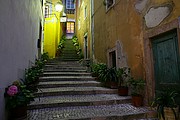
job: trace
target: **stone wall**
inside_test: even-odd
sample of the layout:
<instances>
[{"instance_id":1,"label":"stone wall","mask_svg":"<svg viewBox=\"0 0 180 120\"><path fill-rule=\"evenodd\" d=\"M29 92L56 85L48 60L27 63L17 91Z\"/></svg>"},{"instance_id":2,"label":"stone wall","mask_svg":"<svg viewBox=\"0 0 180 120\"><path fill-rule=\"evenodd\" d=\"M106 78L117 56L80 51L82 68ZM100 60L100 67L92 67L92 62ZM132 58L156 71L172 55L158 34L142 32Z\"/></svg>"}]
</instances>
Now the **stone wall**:
<instances>
[{"instance_id":1,"label":"stone wall","mask_svg":"<svg viewBox=\"0 0 180 120\"><path fill-rule=\"evenodd\" d=\"M39 37L39 28L41 21L42 15L42 11L41 4L40 0L1 0L0 3L0 17L1 15L0 22L0 119L3 120L5 119L5 109L4 98L3 93L4 95L4 89L14 81L20 79L18 78L23 78L25 68L26 68L30 67L38 55L37 41Z\"/></svg>"}]
</instances>

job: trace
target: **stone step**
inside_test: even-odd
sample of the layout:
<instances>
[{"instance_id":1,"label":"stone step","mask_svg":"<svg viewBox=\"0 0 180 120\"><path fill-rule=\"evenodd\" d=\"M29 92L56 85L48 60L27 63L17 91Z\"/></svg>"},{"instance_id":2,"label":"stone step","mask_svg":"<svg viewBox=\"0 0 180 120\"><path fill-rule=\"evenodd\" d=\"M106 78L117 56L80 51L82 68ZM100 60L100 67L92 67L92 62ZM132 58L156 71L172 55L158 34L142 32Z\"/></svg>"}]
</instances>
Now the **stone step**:
<instances>
[{"instance_id":1,"label":"stone step","mask_svg":"<svg viewBox=\"0 0 180 120\"><path fill-rule=\"evenodd\" d=\"M68 56L71 55L77 56L76 52L70 52L68 51L66 52L67 53L63 52L59 55L63 55L61 56L66 55ZM72 55L72 53L73 53L73 54Z\"/></svg>"},{"instance_id":2,"label":"stone step","mask_svg":"<svg viewBox=\"0 0 180 120\"><path fill-rule=\"evenodd\" d=\"M76 54L62 54L61 53L60 58L65 57L70 58L73 57L71 58L76 58L80 57Z\"/></svg>"},{"instance_id":3,"label":"stone step","mask_svg":"<svg viewBox=\"0 0 180 120\"><path fill-rule=\"evenodd\" d=\"M63 59L60 58L61 61L79 61L81 59L66 59L68 58L65 59L61 58Z\"/></svg>"},{"instance_id":4,"label":"stone step","mask_svg":"<svg viewBox=\"0 0 180 120\"><path fill-rule=\"evenodd\" d=\"M146 118L147 112L148 114L148 109L144 108L137 108L129 104L121 104L117 105L108 105L92 106L66 107L47 108L43 109L39 109L29 110L27 119L32 120L71 120L69 119L74 120L134 120L144 118ZM33 119L36 118L38 119Z\"/></svg>"},{"instance_id":5,"label":"stone step","mask_svg":"<svg viewBox=\"0 0 180 120\"><path fill-rule=\"evenodd\" d=\"M43 67L74 67L72 68L77 67L82 67L82 65L78 64L72 64L74 65L66 64L47 64Z\"/></svg>"},{"instance_id":6,"label":"stone step","mask_svg":"<svg viewBox=\"0 0 180 120\"><path fill-rule=\"evenodd\" d=\"M64 53L72 53L76 54L76 48L68 49L70 48L67 48L63 49L63 50L61 54Z\"/></svg>"},{"instance_id":7,"label":"stone step","mask_svg":"<svg viewBox=\"0 0 180 120\"><path fill-rule=\"evenodd\" d=\"M45 64L48 65L81 65L81 62L80 64L77 60L77 62L73 61L69 61L67 62L63 61L59 61L59 60L55 62L53 61L49 61Z\"/></svg>"},{"instance_id":8,"label":"stone step","mask_svg":"<svg viewBox=\"0 0 180 120\"><path fill-rule=\"evenodd\" d=\"M61 56L60 60L61 59L79 59L79 56Z\"/></svg>"},{"instance_id":9,"label":"stone step","mask_svg":"<svg viewBox=\"0 0 180 120\"><path fill-rule=\"evenodd\" d=\"M45 72L44 71L43 76L91 76L91 73L83 72L85 73L81 72L83 73L75 72Z\"/></svg>"},{"instance_id":10,"label":"stone step","mask_svg":"<svg viewBox=\"0 0 180 120\"><path fill-rule=\"evenodd\" d=\"M36 97L51 96L66 95L86 95L101 94L117 94L117 89L111 89L100 87L58 87L56 88L44 88L38 89L38 92L36 93L35 94Z\"/></svg>"},{"instance_id":11,"label":"stone step","mask_svg":"<svg viewBox=\"0 0 180 120\"><path fill-rule=\"evenodd\" d=\"M45 77L40 77L39 80L41 82L45 81L43 82L48 81L91 81L95 80L95 77L87 76L43 76Z\"/></svg>"},{"instance_id":12,"label":"stone step","mask_svg":"<svg viewBox=\"0 0 180 120\"><path fill-rule=\"evenodd\" d=\"M102 105L108 105L119 104L130 103L131 101L131 97L121 97L115 94L110 94L112 95L106 94L100 94L98 95L69 95L55 96L35 98L35 101L31 102L31 104L27 107L30 109L39 109L51 107L61 107L78 106L90 106L97 105L95 106Z\"/></svg>"},{"instance_id":13,"label":"stone step","mask_svg":"<svg viewBox=\"0 0 180 120\"><path fill-rule=\"evenodd\" d=\"M87 72L87 70L68 70L56 69L46 69L48 70L44 70L44 72L81 72L79 73L83 72Z\"/></svg>"},{"instance_id":14,"label":"stone step","mask_svg":"<svg viewBox=\"0 0 180 120\"><path fill-rule=\"evenodd\" d=\"M92 81L52 81L48 82L39 82L38 87L39 88L48 88L63 87L87 87L85 86L90 87L94 87L101 86L101 83L100 82Z\"/></svg>"},{"instance_id":15,"label":"stone step","mask_svg":"<svg viewBox=\"0 0 180 120\"><path fill-rule=\"evenodd\" d=\"M59 69L57 70L86 70L86 67L76 67L62 66L50 66L52 67L48 66L50 67L44 67L44 70Z\"/></svg>"},{"instance_id":16,"label":"stone step","mask_svg":"<svg viewBox=\"0 0 180 120\"><path fill-rule=\"evenodd\" d=\"M87 68L79 65L69 66L71 65L53 65L49 66L51 65L47 65L43 68L45 69L48 68L52 68L57 69L55 68L62 69L85 69Z\"/></svg>"}]
</instances>

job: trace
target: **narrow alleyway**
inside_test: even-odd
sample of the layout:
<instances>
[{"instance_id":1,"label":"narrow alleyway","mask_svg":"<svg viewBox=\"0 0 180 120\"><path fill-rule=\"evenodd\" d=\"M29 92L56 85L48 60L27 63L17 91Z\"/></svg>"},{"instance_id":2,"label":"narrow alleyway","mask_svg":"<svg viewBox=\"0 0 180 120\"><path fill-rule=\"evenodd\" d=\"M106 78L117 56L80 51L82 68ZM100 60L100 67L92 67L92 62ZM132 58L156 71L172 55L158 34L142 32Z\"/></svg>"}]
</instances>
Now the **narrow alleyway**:
<instances>
[{"instance_id":1,"label":"narrow alleyway","mask_svg":"<svg viewBox=\"0 0 180 120\"><path fill-rule=\"evenodd\" d=\"M45 66L44 70L43 77L40 78L40 82L38 86L39 90L36 94L36 98L34 102L32 102L29 106L28 116L27 120L64 120L71 119L76 120L74 119L101 120L137 120L145 118L147 114L148 110L144 108L138 108L134 107L130 104L131 98L129 97L122 97L118 96L116 89L110 89L102 87L99 81L98 83L91 75L91 74L86 71L86 67L83 67L79 62L75 50L72 45L71 40L66 40L65 47L61 57L49 61Z\"/></svg>"}]
</instances>

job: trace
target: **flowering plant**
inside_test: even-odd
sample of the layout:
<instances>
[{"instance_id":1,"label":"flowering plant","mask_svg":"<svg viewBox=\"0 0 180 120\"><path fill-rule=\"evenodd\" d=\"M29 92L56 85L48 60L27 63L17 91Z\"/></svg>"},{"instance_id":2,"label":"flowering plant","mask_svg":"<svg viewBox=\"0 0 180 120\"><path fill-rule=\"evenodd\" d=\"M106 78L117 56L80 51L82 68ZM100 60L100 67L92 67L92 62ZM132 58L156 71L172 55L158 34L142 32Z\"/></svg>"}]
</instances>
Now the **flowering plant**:
<instances>
[{"instance_id":1,"label":"flowering plant","mask_svg":"<svg viewBox=\"0 0 180 120\"><path fill-rule=\"evenodd\" d=\"M25 106L30 103L30 101L34 100L34 97L32 93L28 90L27 90L26 86L21 83L22 82L16 81L14 83L6 88L5 87L5 92L4 97L5 95L6 105L7 109L11 109L16 107L19 106Z\"/></svg>"}]
</instances>

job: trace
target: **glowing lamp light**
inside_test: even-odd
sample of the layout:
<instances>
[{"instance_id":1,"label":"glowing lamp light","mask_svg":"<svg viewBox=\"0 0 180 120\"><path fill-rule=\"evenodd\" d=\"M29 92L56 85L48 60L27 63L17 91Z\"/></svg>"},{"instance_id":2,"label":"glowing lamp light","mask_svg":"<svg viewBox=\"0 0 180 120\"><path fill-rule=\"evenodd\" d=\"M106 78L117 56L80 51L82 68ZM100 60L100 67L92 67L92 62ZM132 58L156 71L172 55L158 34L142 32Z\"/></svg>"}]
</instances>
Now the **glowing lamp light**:
<instances>
[{"instance_id":1,"label":"glowing lamp light","mask_svg":"<svg viewBox=\"0 0 180 120\"><path fill-rule=\"evenodd\" d=\"M59 12L61 12L63 8L63 5L59 3L58 2L55 6L55 10Z\"/></svg>"}]
</instances>

